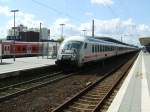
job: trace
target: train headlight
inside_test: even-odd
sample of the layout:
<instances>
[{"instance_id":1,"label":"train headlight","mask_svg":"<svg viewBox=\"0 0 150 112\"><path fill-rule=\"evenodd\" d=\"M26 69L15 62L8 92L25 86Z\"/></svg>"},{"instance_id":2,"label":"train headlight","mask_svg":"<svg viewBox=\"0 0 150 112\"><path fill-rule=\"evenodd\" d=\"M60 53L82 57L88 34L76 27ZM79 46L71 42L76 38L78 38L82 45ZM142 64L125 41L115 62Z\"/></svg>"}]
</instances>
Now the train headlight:
<instances>
[{"instance_id":1,"label":"train headlight","mask_svg":"<svg viewBox=\"0 0 150 112\"><path fill-rule=\"evenodd\" d=\"M64 53L66 51L63 49L62 48L61 53Z\"/></svg>"},{"instance_id":2,"label":"train headlight","mask_svg":"<svg viewBox=\"0 0 150 112\"><path fill-rule=\"evenodd\" d=\"M75 60L76 59L76 55L74 53L72 56L72 60Z\"/></svg>"},{"instance_id":3,"label":"train headlight","mask_svg":"<svg viewBox=\"0 0 150 112\"><path fill-rule=\"evenodd\" d=\"M57 57L58 60L61 60L61 57L63 56L59 55Z\"/></svg>"}]
</instances>

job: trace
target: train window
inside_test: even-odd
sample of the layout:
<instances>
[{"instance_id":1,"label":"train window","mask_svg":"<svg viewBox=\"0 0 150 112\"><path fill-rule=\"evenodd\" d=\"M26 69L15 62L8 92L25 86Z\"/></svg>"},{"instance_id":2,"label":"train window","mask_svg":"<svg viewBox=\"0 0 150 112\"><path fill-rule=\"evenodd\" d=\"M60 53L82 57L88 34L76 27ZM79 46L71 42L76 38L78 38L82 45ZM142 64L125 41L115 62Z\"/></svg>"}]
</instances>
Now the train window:
<instances>
[{"instance_id":1,"label":"train window","mask_svg":"<svg viewBox=\"0 0 150 112\"><path fill-rule=\"evenodd\" d=\"M97 52L97 48L95 44L95 52Z\"/></svg>"},{"instance_id":2,"label":"train window","mask_svg":"<svg viewBox=\"0 0 150 112\"><path fill-rule=\"evenodd\" d=\"M104 46L102 46L102 50L104 53Z\"/></svg>"},{"instance_id":3,"label":"train window","mask_svg":"<svg viewBox=\"0 0 150 112\"><path fill-rule=\"evenodd\" d=\"M27 48L23 47L23 51L26 51L26 49Z\"/></svg>"},{"instance_id":4,"label":"train window","mask_svg":"<svg viewBox=\"0 0 150 112\"><path fill-rule=\"evenodd\" d=\"M101 45L99 45L99 52L101 52Z\"/></svg>"},{"instance_id":5,"label":"train window","mask_svg":"<svg viewBox=\"0 0 150 112\"><path fill-rule=\"evenodd\" d=\"M105 51L106 47L104 45L103 47L103 51Z\"/></svg>"},{"instance_id":6,"label":"train window","mask_svg":"<svg viewBox=\"0 0 150 112\"><path fill-rule=\"evenodd\" d=\"M20 51L20 47L18 45L17 50Z\"/></svg>"},{"instance_id":7,"label":"train window","mask_svg":"<svg viewBox=\"0 0 150 112\"><path fill-rule=\"evenodd\" d=\"M106 48L106 51L108 51L108 46L104 47Z\"/></svg>"},{"instance_id":8,"label":"train window","mask_svg":"<svg viewBox=\"0 0 150 112\"><path fill-rule=\"evenodd\" d=\"M101 45L99 45L99 52L101 52Z\"/></svg>"},{"instance_id":9,"label":"train window","mask_svg":"<svg viewBox=\"0 0 150 112\"><path fill-rule=\"evenodd\" d=\"M94 45L92 45L92 53L94 53Z\"/></svg>"},{"instance_id":10,"label":"train window","mask_svg":"<svg viewBox=\"0 0 150 112\"><path fill-rule=\"evenodd\" d=\"M85 43L84 48L85 50L87 47L87 43Z\"/></svg>"},{"instance_id":11,"label":"train window","mask_svg":"<svg viewBox=\"0 0 150 112\"><path fill-rule=\"evenodd\" d=\"M103 46L103 51L105 51L105 46Z\"/></svg>"},{"instance_id":12,"label":"train window","mask_svg":"<svg viewBox=\"0 0 150 112\"><path fill-rule=\"evenodd\" d=\"M8 52L9 50L9 45L7 48Z\"/></svg>"},{"instance_id":13,"label":"train window","mask_svg":"<svg viewBox=\"0 0 150 112\"><path fill-rule=\"evenodd\" d=\"M108 51L108 47L106 45L105 47L105 51Z\"/></svg>"},{"instance_id":14,"label":"train window","mask_svg":"<svg viewBox=\"0 0 150 112\"><path fill-rule=\"evenodd\" d=\"M105 53L105 46L103 46L103 50Z\"/></svg>"},{"instance_id":15,"label":"train window","mask_svg":"<svg viewBox=\"0 0 150 112\"><path fill-rule=\"evenodd\" d=\"M100 45L100 52L102 52L102 45Z\"/></svg>"},{"instance_id":16,"label":"train window","mask_svg":"<svg viewBox=\"0 0 150 112\"><path fill-rule=\"evenodd\" d=\"M96 52L98 52L98 45L96 45Z\"/></svg>"}]
</instances>

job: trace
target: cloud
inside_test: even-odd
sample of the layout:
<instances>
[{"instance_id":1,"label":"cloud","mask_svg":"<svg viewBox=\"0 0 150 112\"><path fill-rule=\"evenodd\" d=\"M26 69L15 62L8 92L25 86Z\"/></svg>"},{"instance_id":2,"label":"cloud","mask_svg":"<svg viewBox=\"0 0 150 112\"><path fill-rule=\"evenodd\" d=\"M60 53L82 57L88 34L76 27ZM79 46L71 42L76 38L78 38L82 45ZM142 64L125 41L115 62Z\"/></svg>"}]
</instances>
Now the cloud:
<instances>
[{"instance_id":1,"label":"cloud","mask_svg":"<svg viewBox=\"0 0 150 112\"><path fill-rule=\"evenodd\" d=\"M6 28L5 30L4 27L0 27L0 39L3 38L5 39L7 32Z\"/></svg>"},{"instance_id":2,"label":"cloud","mask_svg":"<svg viewBox=\"0 0 150 112\"><path fill-rule=\"evenodd\" d=\"M86 12L85 15L88 16L92 17L93 15L94 14L90 12Z\"/></svg>"},{"instance_id":3,"label":"cloud","mask_svg":"<svg viewBox=\"0 0 150 112\"><path fill-rule=\"evenodd\" d=\"M28 13L23 12L20 12L16 13L16 23L17 25L22 24L29 27L29 28L34 27L39 27L40 22L45 23L41 20L37 20L35 15ZM7 28L9 28L13 26L13 21L15 20L12 19L8 21Z\"/></svg>"},{"instance_id":4,"label":"cloud","mask_svg":"<svg viewBox=\"0 0 150 112\"><path fill-rule=\"evenodd\" d=\"M114 3L114 1L112 0L91 0L91 3L93 4L102 5L106 5L104 6L109 5L115 4Z\"/></svg>"},{"instance_id":5,"label":"cloud","mask_svg":"<svg viewBox=\"0 0 150 112\"><path fill-rule=\"evenodd\" d=\"M21 11L20 11L16 13L16 26L20 24L22 24L30 28L31 27L39 27L40 22L45 23L41 20L37 19L35 15L33 14ZM4 21L6 22L2 23L6 26L1 26L4 28L0 28L0 34L1 32L0 36L6 37L7 34L7 30L11 28L12 27L14 22L13 17L13 13L9 11L12 10L7 6L1 6L0 4L0 16L1 14L3 18L4 16L8 18L8 21ZM6 31L4 31L5 29Z\"/></svg>"},{"instance_id":6,"label":"cloud","mask_svg":"<svg viewBox=\"0 0 150 112\"><path fill-rule=\"evenodd\" d=\"M71 36L75 35L79 35L80 32L77 26L73 24L72 23L70 19L66 18L58 18L58 20L57 18L55 22L54 20L54 23L50 26L51 32L52 39L53 38L59 38L61 34L61 30L62 26L61 28L60 24L65 24L63 28L64 32L64 36L66 37L67 36L73 35ZM56 37L53 37L54 36Z\"/></svg>"},{"instance_id":7,"label":"cloud","mask_svg":"<svg viewBox=\"0 0 150 112\"><path fill-rule=\"evenodd\" d=\"M105 20L95 19L95 36L105 36L112 37L120 41L122 36L123 41L127 43L134 44L139 44L138 38L141 36L146 35L150 35L150 26L148 26L144 24L135 24L131 18L130 18L126 20L122 20L119 18L112 18L114 19ZM74 24L69 18L58 18L53 24L51 27L53 29L52 31L52 35L57 35L57 38L60 37L61 32L61 28L59 24L63 23L65 24L64 29L64 33L65 37L75 35L83 35L83 31L81 30L86 30L86 35L91 35L91 27L92 22L90 21L85 22L78 25Z\"/></svg>"},{"instance_id":8,"label":"cloud","mask_svg":"<svg viewBox=\"0 0 150 112\"><path fill-rule=\"evenodd\" d=\"M11 2L15 0L13 0L0 0L0 2Z\"/></svg>"},{"instance_id":9,"label":"cloud","mask_svg":"<svg viewBox=\"0 0 150 112\"><path fill-rule=\"evenodd\" d=\"M0 6L0 15L11 16L12 14L11 15L10 11L9 7L5 6Z\"/></svg>"}]
</instances>

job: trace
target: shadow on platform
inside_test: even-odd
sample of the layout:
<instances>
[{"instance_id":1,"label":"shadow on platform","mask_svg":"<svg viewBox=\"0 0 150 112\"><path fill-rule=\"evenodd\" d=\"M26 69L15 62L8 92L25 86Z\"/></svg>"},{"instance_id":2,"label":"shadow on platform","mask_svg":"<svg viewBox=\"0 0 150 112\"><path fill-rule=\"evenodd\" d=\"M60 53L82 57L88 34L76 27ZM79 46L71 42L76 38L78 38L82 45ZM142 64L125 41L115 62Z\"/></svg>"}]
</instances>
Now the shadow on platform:
<instances>
[{"instance_id":1,"label":"shadow on platform","mask_svg":"<svg viewBox=\"0 0 150 112\"><path fill-rule=\"evenodd\" d=\"M11 64L13 63L9 63L3 62L1 63L0 64L0 65L4 65Z\"/></svg>"}]
</instances>

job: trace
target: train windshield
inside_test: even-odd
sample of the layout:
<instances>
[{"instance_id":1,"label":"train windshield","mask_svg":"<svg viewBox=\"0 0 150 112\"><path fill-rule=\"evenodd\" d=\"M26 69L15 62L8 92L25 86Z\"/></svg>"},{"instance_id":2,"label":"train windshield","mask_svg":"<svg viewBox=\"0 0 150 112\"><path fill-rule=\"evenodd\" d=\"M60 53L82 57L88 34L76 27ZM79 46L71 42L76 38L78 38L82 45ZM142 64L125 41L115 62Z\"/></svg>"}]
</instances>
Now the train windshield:
<instances>
[{"instance_id":1,"label":"train windshield","mask_svg":"<svg viewBox=\"0 0 150 112\"><path fill-rule=\"evenodd\" d=\"M71 41L69 42L64 45L64 49L69 49L67 50L74 49L80 49L83 43L78 41Z\"/></svg>"}]
</instances>

